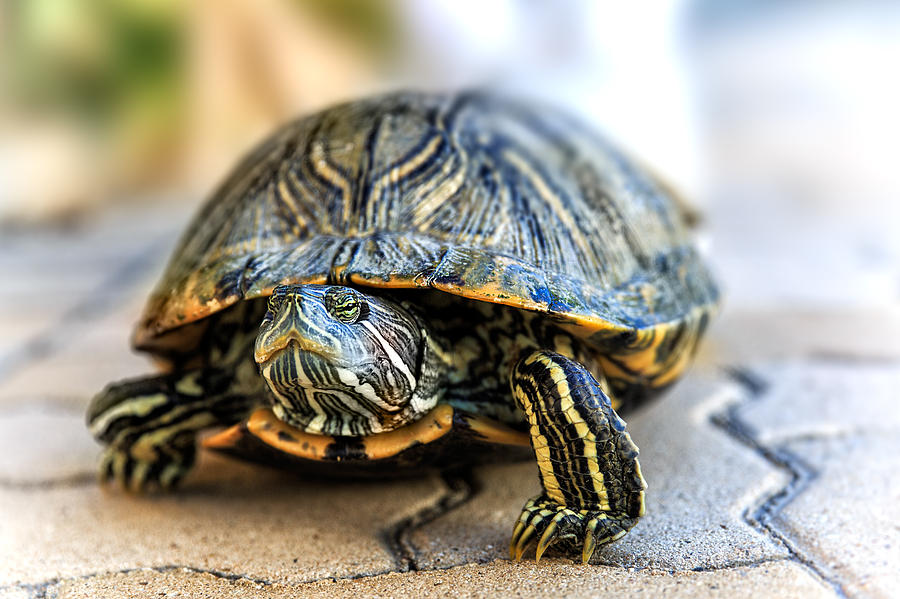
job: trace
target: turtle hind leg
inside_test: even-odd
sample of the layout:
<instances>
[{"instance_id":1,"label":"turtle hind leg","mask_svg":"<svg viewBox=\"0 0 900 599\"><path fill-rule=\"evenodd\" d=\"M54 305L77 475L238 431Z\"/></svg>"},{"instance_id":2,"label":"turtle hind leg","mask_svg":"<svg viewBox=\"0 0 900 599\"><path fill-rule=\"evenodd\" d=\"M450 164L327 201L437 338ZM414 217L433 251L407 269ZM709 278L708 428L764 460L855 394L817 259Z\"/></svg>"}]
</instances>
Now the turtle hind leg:
<instances>
[{"instance_id":1,"label":"turtle hind leg","mask_svg":"<svg viewBox=\"0 0 900 599\"><path fill-rule=\"evenodd\" d=\"M625 430L625 424L613 410L610 400L591 373L579 363L551 351L536 351L518 361L511 374L512 393L527 420L544 492L526 503L512 535L510 548L511 558L518 560L532 541L537 541L536 560L552 544L559 542L575 547L582 543L582 560L587 563L598 545L616 540L633 527L644 510L644 483L637 458L638 450Z\"/></svg>"},{"instance_id":2,"label":"turtle hind leg","mask_svg":"<svg viewBox=\"0 0 900 599\"><path fill-rule=\"evenodd\" d=\"M232 424L240 420L253 405L249 397L223 394L220 389L229 385L229 377L206 369L124 381L111 384L93 398L87 413L88 427L95 438L106 446L101 459L99 475L102 482L114 480L127 490L139 492L153 484L167 490L175 487L193 466L196 453L196 435L200 430L214 426Z\"/></svg>"}]
</instances>

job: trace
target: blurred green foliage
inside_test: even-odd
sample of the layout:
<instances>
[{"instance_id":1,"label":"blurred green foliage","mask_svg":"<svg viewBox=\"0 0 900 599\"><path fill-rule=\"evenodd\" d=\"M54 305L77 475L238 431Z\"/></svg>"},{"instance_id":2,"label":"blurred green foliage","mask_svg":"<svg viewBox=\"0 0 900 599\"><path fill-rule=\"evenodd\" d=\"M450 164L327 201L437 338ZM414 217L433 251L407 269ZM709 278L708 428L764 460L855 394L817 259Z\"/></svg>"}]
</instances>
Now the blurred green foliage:
<instances>
[{"instance_id":1,"label":"blurred green foliage","mask_svg":"<svg viewBox=\"0 0 900 599\"><path fill-rule=\"evenodd\" d=\"M137 117L154 120L172 115L184 94L185 46L184 12L179 2L158 0L17 0L5 5L3 56L9 100L19 109L35 111L62 111L82 122L103 129Z\"/></svg>"},{"instance_id":2,"label":"blurred green foliage","mask_svg":"<svg viewBox=\"0 0 900 599\"><path fill-rule=\"evenodd\" d=\"M400 35L396 3L388 0L293 0L298 7L332 26L337 30L345 32L349 38L354 40L366 50L381 60L390 60L399 46Z\"/></svg>"},{"instance_id":3,"label":"blurred green foliage","mask_svg":"<svg viewBox=\"0 0 900 599\"><path fill-rule=\"evenodd\" d=\"M129 123L140 123L139 128L172 122L185 100L187 62L188 4L170 0L8 0L0 9L0 23L4 29L0 45L0 55L7 98L18 111L61 112L100 131L118 128L130 129ZM389 59L397 45L398 33L394 3L368 0L290 0L298 10L344 33L374 58Z\"/></svg>"}]
</instances>

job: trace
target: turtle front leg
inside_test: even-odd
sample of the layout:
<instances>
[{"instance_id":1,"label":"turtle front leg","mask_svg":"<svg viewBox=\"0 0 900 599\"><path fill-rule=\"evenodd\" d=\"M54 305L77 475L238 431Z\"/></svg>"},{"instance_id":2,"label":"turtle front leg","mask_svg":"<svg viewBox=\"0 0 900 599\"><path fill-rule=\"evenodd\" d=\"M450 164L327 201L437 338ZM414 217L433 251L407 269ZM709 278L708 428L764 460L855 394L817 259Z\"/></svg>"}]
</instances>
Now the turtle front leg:
<instances>
[{"instance_id":1,"label":"turtle front leg","mask_svg":"<svg viewBox=\"0 0 900 599\"><path fill-rule=\"evenodd\" d=\"M111 384L93 398L87 413L88 427L95 438L106 445L99 470L101 481L115 480L125 489L138 493L151 484L167 490L177 485L194 464L196 452L196 435L200 430L219 425L229 425L239 421L253 405L247 396L223 394L218 390L231 380L227 375L206 369L186 371L168 375L129 380Z\"/></svg>"},{"instance_id":2,"label":"turtle front leg","mask_svg":"<svg viewBox=\"0 0 900 599\"><path fill-rule=\"evenodd\" d=\"M551 351L536 351L519 360L511 374L512 393L527 419L544 492L526 503L512 535L510 550L512 559L519 560L532 540L537 540L536 561L550 545L559 541L575 548L582 542L582 560L587 563L598 545L616 540L632 528L644 511L644 483L637 458L638 450L625 429L625 424L614 411L609 398L589 371L579 363Z\"/></svg>"}]
</instances>

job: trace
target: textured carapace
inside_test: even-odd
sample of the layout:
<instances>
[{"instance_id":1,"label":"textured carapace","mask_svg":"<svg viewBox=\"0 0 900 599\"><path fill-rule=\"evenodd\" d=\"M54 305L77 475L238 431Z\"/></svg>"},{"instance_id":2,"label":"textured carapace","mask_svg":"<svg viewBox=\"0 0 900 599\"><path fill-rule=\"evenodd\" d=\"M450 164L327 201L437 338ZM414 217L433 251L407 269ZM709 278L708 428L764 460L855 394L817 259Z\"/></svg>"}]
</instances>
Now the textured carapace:
<instances>
[{"instance_id":1,"label":"textured carapace","mask_svg":"<svg viewBox=\"0 0 900 599\"><path fill-rule=\"evenodd\" d=\"M191 327L184 327L238 301L268 295L278 284L335 283L394 288L430 287L461 296L548 313L603 350L608 367L642 385L664 386L682 372L718 294L690 242L682 214L671 195L601 138L560 112L476 93L453 96L400 93L338 106L288 125L251 154L205 206L183 238L162 281L151 298L135 336L136 346L163 354L171 348L187 353Z\"/></svg>"}]
</instances>

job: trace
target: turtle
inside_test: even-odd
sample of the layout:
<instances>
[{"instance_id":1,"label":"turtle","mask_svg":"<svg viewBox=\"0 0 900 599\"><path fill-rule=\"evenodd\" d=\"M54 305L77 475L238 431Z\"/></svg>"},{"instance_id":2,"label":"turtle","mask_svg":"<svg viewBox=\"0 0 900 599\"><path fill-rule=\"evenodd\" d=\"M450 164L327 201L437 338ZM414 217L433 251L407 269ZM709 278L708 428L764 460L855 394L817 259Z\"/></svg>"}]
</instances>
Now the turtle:
<instances>
[{"instance_id":1,"label":"turtle","mask_svg":"<svg viewBox=\"0 0 900 599\"><path fill-rule=\"evenodd\" d=\"M196 214L149 299L132 339L135 349L150 353L162 367L159 374L110 384L93 399L87 414L88 429L104 446L99 477L134 491L175 488L193 465L201 432L204 447L260 462L331 476L399 475L525 455L537 462L542 493L526 501L512 533L509 555L518 561L533 543L537 561L551 544L588 562L598 546L624 536L645 512L645 488L636 446L620 416L668 388L687 369L720 295L693 241L686 210L660 180L579 119L556 107L485 91L457 93L394 92L333 106L285 125L245 157Z\"/></svg>"}]
</instances>

